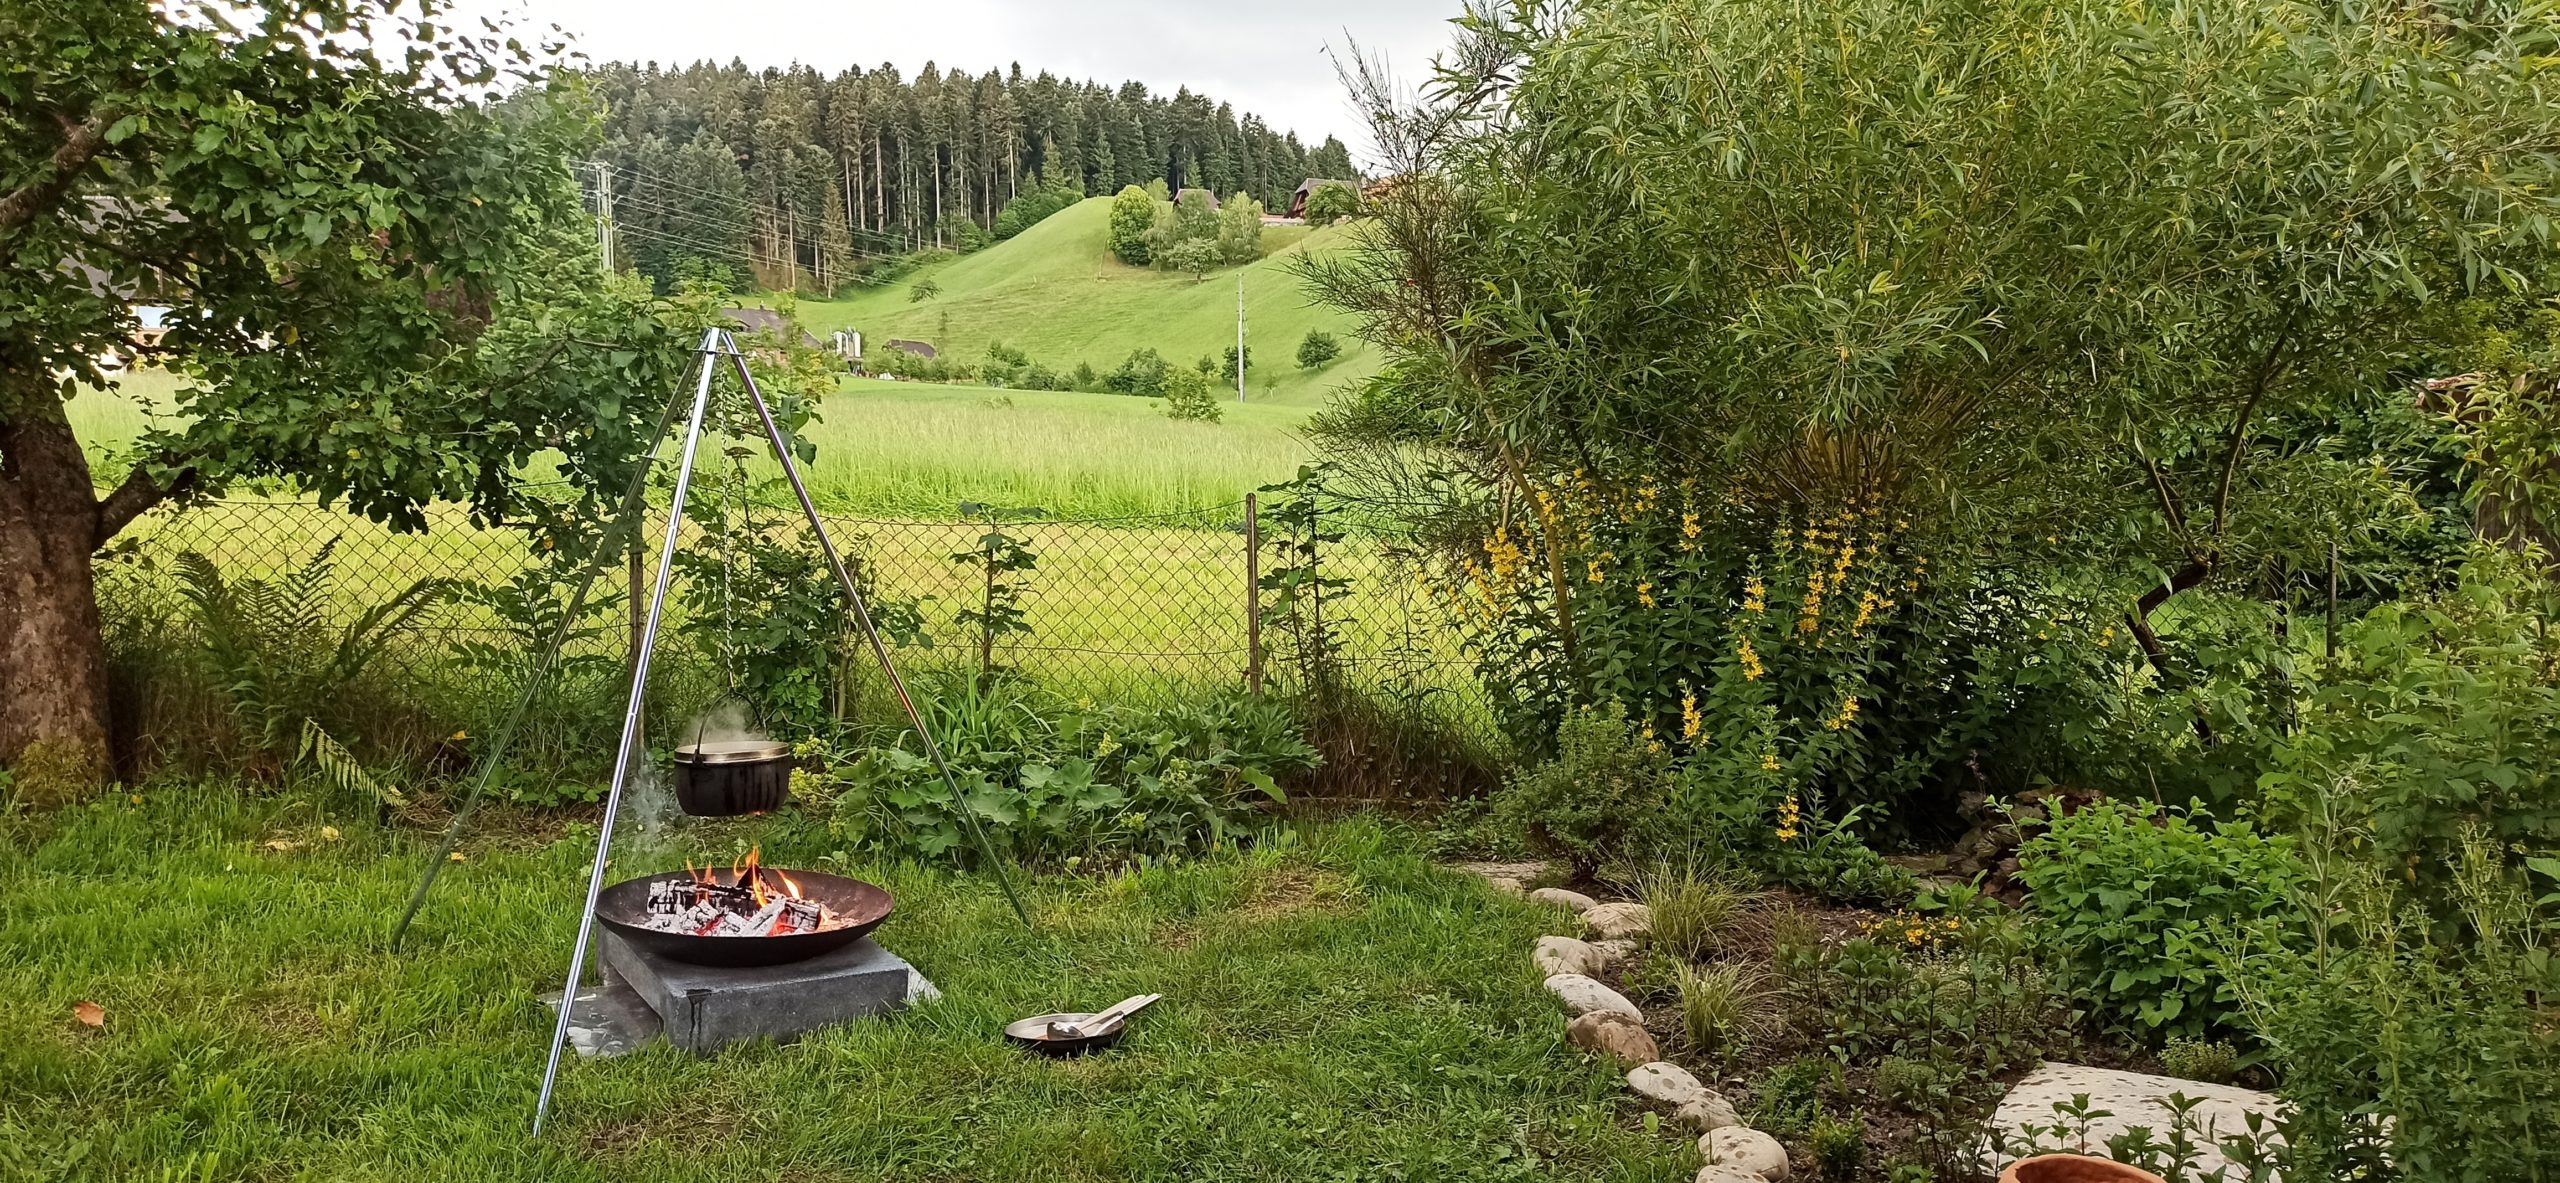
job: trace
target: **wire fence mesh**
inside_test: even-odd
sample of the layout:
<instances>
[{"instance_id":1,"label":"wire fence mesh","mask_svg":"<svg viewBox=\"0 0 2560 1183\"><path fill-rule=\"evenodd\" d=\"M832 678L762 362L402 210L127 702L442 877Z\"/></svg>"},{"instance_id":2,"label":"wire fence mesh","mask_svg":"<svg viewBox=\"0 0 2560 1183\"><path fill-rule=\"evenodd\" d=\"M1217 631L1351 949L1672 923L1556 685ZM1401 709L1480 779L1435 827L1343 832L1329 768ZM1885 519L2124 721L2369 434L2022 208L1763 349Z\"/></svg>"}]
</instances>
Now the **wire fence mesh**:
<instances>
[{"instance_id":1,"label":"wire fence mesh","mask_svg":"<svg viewBox=\"0 0 2560 1183\"><path fill-rule=\"evenodd\" d=\"M1255 615L1271 603L1253 582L1274 560L1260 511L1249 500L1196 511L1110 518L1011 520L1000 527L1035 557L1031 569L1005 574L1020 604L1022 629L993 636L987 659L1064 692L1103 698L1163 698L1258 685L1295 690L1284 638L1257 634ZM200 554L229 580L290 581L327 548L326 594L334 626L343 626L425 578L469 589L501 588L541 565L521 530L477 526L460 508L437 507L423 532L403 533L296 497L233 497L157 513L131 529L103 567L124 596L183 611L178 556ZM1405 710L1484 748L1501 744L1494 716L1452 620L1427 591L1418 560L1391 539L1358 535L1325 544L1319 561L1342 584L1326 609L1336 671L1350 689ZM967 613L984 608L986 571L970 559L990 525L986 519L828 516L828 531L880 599L914 604L923 628L893 649L903 668L974 668L980 657L978 633ZM529 664L538 632L493 610L485 598L459 593L443 598L384 654L391 663L420 670L449 665L459 651L519 648ZM621 657L633 642L666 521L661 506L643 523L644 558L608 566L598 593L606 607L575 642L579 652ZM667 601L671 630L699 605L678 573ZM680 545L713 552L719 543L690 521ZM757 511L769 523L791 522L784 510Z\"/></svg>"}]
</instances>

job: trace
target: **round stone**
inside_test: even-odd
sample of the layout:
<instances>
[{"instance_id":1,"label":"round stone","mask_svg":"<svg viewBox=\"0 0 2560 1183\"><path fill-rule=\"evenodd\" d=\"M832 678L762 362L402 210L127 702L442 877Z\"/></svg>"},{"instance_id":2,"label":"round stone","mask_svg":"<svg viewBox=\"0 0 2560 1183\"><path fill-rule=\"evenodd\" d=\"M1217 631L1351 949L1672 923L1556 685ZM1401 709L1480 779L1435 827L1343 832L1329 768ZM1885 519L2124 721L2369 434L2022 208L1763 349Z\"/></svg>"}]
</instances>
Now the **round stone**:
<instances>
[{"instance_id":1,"label":"round stone","mask_svg":"<svg viewBox=\"0 0 2560 1183\"><path fill-rule=\"evenodd\" d=\"M1711 1131L1700 1139L1700 1150L1707 1163L1735 1167L1771 1181L1783 1180L1788 1176L1790 1165L1785 1148L1771 1135L1744 1126L1736 1125Z\"/></svg>"},{"instance_id":2,"label":"round stone","mask_svg":"<svg viewBox=\"0 0 2560 1183\"><path fill-rule=\"evenodd\" d=\"M1695 1177L1694 1183L1766 1183L1762 1176L1729 1165L1712 1163L1703 1167Z\"/></svg>"},{"instance_id":3,"label":"round stone","mask_svg":"<svg viewBox=\"0 0 2560 1183\"><path fill-rule=\"evenodd\" d=\"M1568 1025L1568 1041L1577 1047L1610 1057L1620 1068L1630 1068L1659 1059L1659 1048L1655 1040L1640 1024L1615 1011L1597 1011L1574 1018Z\"/></svg>"},{"instance_id":4,"label":"round stone","mask_svg":"<svg viewBox=\"0 0 2560 1183\"><path fill-rule=\"evenodd\" d=\"M1561 907L1577 915L1586 913L1599 902L1587 895L1562 888L1546 887L1530 892L1529 899Z\"/></svg>"},{"instance_id":5,"label":"round stone","mask_svg":"<svg viewBox=\"0 0 2560 1183\"><path fill-rule=\"evenodd\" d=\"M1629 1071L1626 1077L1628 1087L1650 1107L1665 1113L1674 1113L1684 1106L1715 1094L1686 1069L1667 1062L1657 1061L1643 1064Z\"/></svg>"},{"instance_id":6,"label":"round stone","mask_svg":"<svg viewBox=\"0 0 2560 1183\"><path fill-rule=\"evenodd\" d=\"M1560 936L1546 936L1540 938L1533 952L1533 961L1543 974L1574 974L1593 976L1605 968L1607 961L1601 952L1591 945L1573 938Z\"/></svg>"},{"instance_id":7,"label":"round stone","mask_svg":"<svg viewBox=\"0 0 2560 1183\"><path fill-rule=\"evenodd\" d=\"M1578 974L1554 974L1545 979L1545 988L1560 999L1568 1013L1576 1016L1603 1011L1619 1013L1640 1024L1643 1017L1640 1009L1623 995L1593 978Z\"/></svg>"},{"instance_id":8,"label":"round stone","mask_svg":"<svg viewBox=\"0 0 2560 1183\"><path fill-rule=\"evenodd\" d=\"M1646 905L1635 903L1612 903L1594 906L1581 914L1585 924L1595 936L1603 940L1634 940L1644 938L1650 932L1650 910Z\"/></svg>"}]
</instances>

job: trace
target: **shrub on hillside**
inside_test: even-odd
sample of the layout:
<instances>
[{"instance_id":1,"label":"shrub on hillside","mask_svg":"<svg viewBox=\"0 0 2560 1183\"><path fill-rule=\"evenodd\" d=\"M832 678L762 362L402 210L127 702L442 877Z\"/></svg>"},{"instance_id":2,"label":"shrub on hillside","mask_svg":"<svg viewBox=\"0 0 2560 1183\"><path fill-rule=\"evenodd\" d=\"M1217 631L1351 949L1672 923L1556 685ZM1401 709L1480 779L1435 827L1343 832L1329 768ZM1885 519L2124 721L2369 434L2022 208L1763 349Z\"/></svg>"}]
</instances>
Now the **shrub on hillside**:
<instances>
[{"instance_id":1,"label":"shrub on hillside","mask_svg":"<svg viewBox=\"0 0 2560 1183\"><path fill-rule=\"evenodd\" d=\"M1115 195L1110 208L1108 223L1108 245L1115 258L1129 266L1147 266L1152 260L1147 234L1154 221L1157 203L1145 190L1135 186L1128 186Z\"/></svg>"},{"instance_id":2,"label":"shrub on hillside","mask_svg":"<svg viewBox=\"0 0 2560 1183\"><path fill-rule=\"evenodd\" d=\"M1353 215L1357 208L1357 196L1347 185L1330 182L1319 186L1310 194L1303 211L1305 221L1312 226L1322 227Z\"/></svg>"},{"instance_id":3,"label":"shrub on hillside","mask_svg":"<svg viewBox=\"0 0 2560 1183\"><path fill-rule=\"evenodd\" d=\"M1101 388L1112 393L1160 398L1165 392L1166 381L1173 369L1153 348L1142 348L1132 352L1113 372L1101 379Z\"/></svg>"},{"instance_id":4,"label":"shrub on hillside","mask_svg":"<svg viewBox=\"0 0 2560 1183\"><path fill-rule=\"evenodd\" d=\"M2284 945L2305 873L2289 839L2264 836L2238 822L2200 825L2190 814L2104 800L2056 819L2020 850L2020 873L2030 889L2029 906L2044 918L2046 942L2079 990L2114 1023L2146 1037L2206 1035L2234 1028L2240 996L2227 971L2227 955L2233 948Z\"/></svg>"},{"instance_id":5,"label":"shrub on hillside","mask_svg":"<svg viewBox=\"0 0 2560 1183\"><path fill-rule=\"evenodd\" d=\"M999 241L1008 239L1037 223L1080 202L1084 196L1081 189L1070 184L1050 182L1022 192L1006 202L994 220L993 235Z\"/></svg>"},{"instance_id":6,"label":"shrub on hillside","mask_svg":"<svg viewBox=\"0 0 2560 1183\"><path fill-rule=\"evenodd\" d=\"M1298 345L1296 353L1297 364L1303 369L1314 369L1322 367L1340 356L1341 347L1334 335L1319 329L1311 329Z\"/></svg>"},{"instance_id":7,"label":"shrub on hillside","mask_svg":"<svg viewBox=\"0 0 2560 1183\"><path fill-rule=\"evenodd\" d=\"M1214 422L1223 417L1223 404L1211 389L1206 376L1196 371L1177 370L1169 374L1164 387L1164 414L1173 419Z\"/></svg>"},{"instance_id":8,"label":"shrub on hillside","mask_svg":"<svg viewBox=\"0 0 2560 1183\"><path fill-rule=\"evenodd\" d=\"M1220 258L1229 265L1238 265L1252 262L1260 258L1264 208L1260 202L1241 191L1230 196L1218 212L1217 245Z\"/></svg>"},{"instance_id":9,"label":"shrub on hillside","mask_svg":"<svg viewBox=\"0 0 2560 1183\"><path fill-rule=\"evenodd\" d=\"M1216 266L1219 258L1217 244L1213 239L1182 239L1153 253L1164 269L1190 274L1197 281L1205 278L1205 274Z\"/></svg>"}]
</instances>

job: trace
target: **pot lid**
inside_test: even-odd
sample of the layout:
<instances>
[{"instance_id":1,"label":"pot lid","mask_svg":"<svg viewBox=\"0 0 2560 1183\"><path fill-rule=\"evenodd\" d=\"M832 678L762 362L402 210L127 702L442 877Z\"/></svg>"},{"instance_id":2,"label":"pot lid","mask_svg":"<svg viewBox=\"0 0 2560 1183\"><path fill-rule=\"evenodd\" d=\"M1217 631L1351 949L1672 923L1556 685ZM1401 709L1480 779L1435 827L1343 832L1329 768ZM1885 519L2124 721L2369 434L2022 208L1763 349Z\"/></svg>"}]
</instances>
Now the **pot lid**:
<instances>
[{"instance_id":1,"label":"pot lid","mask_svg":"<svg viewBox=\"0 0 2560 1183\"><path fill-rule=\"evenodd\" d=\"M680 762L700 764L747 763L783 759L789 754L789 745L771 740L744 739L717 741L684 745L675 748L675 758Z\"/></svg>"}]
</instances>

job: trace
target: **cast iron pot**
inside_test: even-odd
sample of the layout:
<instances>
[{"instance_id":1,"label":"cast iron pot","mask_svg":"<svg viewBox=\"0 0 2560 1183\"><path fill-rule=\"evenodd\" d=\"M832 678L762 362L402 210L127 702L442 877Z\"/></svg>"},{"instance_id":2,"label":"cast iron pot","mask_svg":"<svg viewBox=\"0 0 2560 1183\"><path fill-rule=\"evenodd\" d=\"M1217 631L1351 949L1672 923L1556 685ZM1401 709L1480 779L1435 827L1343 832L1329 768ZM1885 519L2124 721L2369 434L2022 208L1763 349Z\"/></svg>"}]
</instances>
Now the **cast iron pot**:
<instances>
[{"instance_id":1,"label":"cast iron pot","mask_svg":"<svg viewBox=\"0 0 2560 1183\"><path fill-rule=\"evenodd\" d=\"M778 808L787 799L791 766L788 745L764 740L738 740L697 743L678 747L674 754L675 789L680 808L687 814L698 816L727 816L768 811Z\"/></svg>"},{"instance_id":2,"label":"cast iron pot","mask_svg":"<svg viewBox=\"0 0 2560 1183\"><path fill-rule=\"evenodd\" d=\"M877 885L811 870L765 871L767 888L778 890L777 873L789 875L807 899L823 904L849 923L817 932L770 936L699 936L659 931L641 926L653 884L693 877L686 871L665 872L612 885L599 894L596 916L606 927L637 947L691 964L719 967L737 967L785 964L832 952L866 935L889 917L895 903L890 894Z\"/></svg>"}]
</instances>

